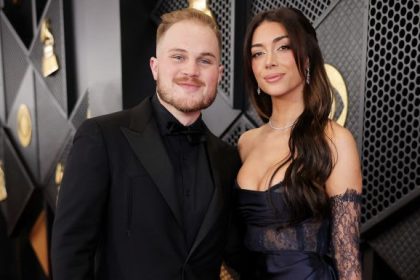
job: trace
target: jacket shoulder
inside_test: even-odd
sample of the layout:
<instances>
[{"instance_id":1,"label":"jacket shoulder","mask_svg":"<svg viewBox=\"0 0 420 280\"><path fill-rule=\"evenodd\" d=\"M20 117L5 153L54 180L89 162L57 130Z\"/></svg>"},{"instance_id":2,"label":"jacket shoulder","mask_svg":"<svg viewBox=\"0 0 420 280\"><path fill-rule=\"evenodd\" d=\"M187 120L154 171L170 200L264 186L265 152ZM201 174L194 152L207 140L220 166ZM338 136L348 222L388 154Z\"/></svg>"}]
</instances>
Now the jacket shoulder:
<instances>
[{"instance_id":1,"label":"jacket shoulder","mask_svg":"<svg viewBox=\"0 0 420 280\"><path fill-rule=\"evenodd\" d=\"M128 110L124 110L111 113L95 117L85 120L83 124L93 125L91 124L94 123L101 127L119 126L123 125L127 123L128 125L130 118L130 109L126 109Z\"/></svg>"}]
</instances>

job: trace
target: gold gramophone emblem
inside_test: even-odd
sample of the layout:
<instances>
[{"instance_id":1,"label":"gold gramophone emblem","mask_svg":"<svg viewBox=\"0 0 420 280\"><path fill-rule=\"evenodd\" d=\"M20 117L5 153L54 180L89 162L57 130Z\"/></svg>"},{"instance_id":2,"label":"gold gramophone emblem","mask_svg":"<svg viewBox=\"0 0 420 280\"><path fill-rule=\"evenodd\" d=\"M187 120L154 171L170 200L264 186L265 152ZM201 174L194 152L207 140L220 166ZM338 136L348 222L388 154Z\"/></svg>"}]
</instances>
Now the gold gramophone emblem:
<instances>
[{"instance_id":1,"label":"gold gramophone emblem","mask_svg":"<svg viewBox=\"0 0 420 280\"><path fill-rule=\"evenodd\" d=\"M343 105L343 109L338 117L335 121L339 124L343 126L345 125L346 120L348 112L348 105L349 107L347 89L343 78L339 71L336 68L329 64L325 64L325 69L330 82L332 86L338 93L342 101ZM331 120L335 114L336 110L336 102L334 97L332 107L330 114Z\"/></svg>"},{"instance_id":2,"label":"gold gramophone emblem","mask_svg":"<svg viewBox=\"0 0 420 280\"><path fill-rule=\"evenodd\" d=\"M212 13L210 9L209 8L208 3L209 5L209 0L188 0L189 6L189 8L193 8L194 9L199 10L210 16L214 18Z\"/></svg>"},{"instance_id":3,"label":"gold gramophone emblem","mask_svg":"<svg viewBox=\"0 0 420 280\"><path fill-rule=\"evenodd\" d=\"M45 78L55 72L59 69L57 58L54 52L54 45L55 43L53 35L51 31L50 25L50 21L48 19L44 19L41 24L40 36L40 40L43 45L42 73Z\"/></svg>"},{"instance_id":4,"label":"gold gramophone emblem","mask_svg":"<svg viewBox=\"0 0 420 280\"><path fill-rule=\"evenodd\" d=\"M17 132L20 143L23 147L27 147L30 144L32 136L32 122L30 112L27 105L23 104L21 104L18 110L17 115Z\"/></svg>"},{"instance_id":5,"label":"gold gramophone emblem","mask_svg":"<svg viewBox=\"0 0 420 280\"><path fill-rule=\"evenodd\" d=\"M0 162L0 202L6 199L7 197L7 192L5 184L5 177L3 169L3 165L1 161Z\"/></svg>"}]
</instances>

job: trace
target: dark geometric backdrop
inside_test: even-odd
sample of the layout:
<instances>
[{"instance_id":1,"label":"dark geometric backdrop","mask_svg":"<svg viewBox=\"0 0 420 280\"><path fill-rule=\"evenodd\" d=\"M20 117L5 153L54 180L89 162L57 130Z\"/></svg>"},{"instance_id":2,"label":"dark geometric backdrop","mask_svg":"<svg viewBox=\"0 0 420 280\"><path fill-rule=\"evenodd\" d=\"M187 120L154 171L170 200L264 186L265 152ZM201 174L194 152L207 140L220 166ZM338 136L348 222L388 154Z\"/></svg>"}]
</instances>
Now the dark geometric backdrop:
<instances>
[{"instance_id":1,"label":"dark geometric backdrop","mask_svg":"<svg viewBox=\"0 0 420 280\"><path fill-rule=\"evenodd\" d=\"M26 265L26 273L17 268L14 273L0 252L0 279L44 279L49 270L42 250L36 249L42 240L49 240L48 231L54 211L60 181L75 130L88 117L131 106L153 92L154 84L147 65L154 48L154 29L162 13L189 6L189 0L147 1L143 4L122 0L118 3L86 2L54 0L34 0L28 1L0 0L0 205L2 212L0 219L0 248L6 248L15 261ZM203 114L211 130L234 146L241 133L262 123L250 106L244 93L242 73L242 41L246 25L252 16L261 11L281 6L291 6L300 9L311 21L317 31L319 42L326 62L336 68L344 79L348 95L348 115L344 125L355 135L361 158L363 175L362 244L364 255L364 279L417 279L420 274L420 90L419 1L375 0L318 0L314 1L284 0L212 0L207 2L222 31L222 61L226 71L218 89L219 95L214 105ZM46 78L42 74L43 44L40 40L41 23L49 18L51 31L54 36L54 51L59 63L59 70ZM336 94L336 116L344 109L343 100ZM48 230L43 239L38 227L40 220ZM102 10L102 17L93 15ZM111 32L105 32L111 27L117 27ZM121 42L110 47L109 42ZM143 19L139 22L137 14L141 14Z\"/></svg>"}]
</instances>

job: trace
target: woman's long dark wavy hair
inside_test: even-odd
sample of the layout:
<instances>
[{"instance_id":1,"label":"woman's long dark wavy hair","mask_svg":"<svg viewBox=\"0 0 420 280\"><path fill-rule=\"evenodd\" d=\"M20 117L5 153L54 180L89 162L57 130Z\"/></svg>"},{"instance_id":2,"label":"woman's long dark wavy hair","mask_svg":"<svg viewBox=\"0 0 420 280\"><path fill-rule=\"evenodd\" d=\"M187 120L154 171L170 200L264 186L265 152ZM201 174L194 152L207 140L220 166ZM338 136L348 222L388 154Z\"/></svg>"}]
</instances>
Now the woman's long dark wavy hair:
<instances>
[{"instance_id":1,"label":"woman's long dark wavy hair","mask_svg":"<svg viewBox=\"0 0 420 280\"><path fill-rule=\"evenodd\" d=\"M286 199L292 211L292 223L301 221L310 214L317 218L323 217L327 208L327 197L325 189L325 183L333 168L333 159L329 144L329 139L325 133L328 122L332 104L332 91L325 71L323 58L318 43L315 31L308 19L298 10L291 8L281 8L260 13L255 16L250 23L245 36L244 55L244 63L245 85L252 104L263 121L267 122L272 113L272 104L271 97L266 94L257 95L257 82L252 70L251 44L254 31L262 22L278 22L286 29L299 73L304 80L306 76L305 72L309 62L310 84L305 83L303 93L304 109L292 129L288 144L290 151L288 158L282 161L271 176L270 185L274 176L282 166L291 162L285 173L283 182L286 187Z\"/></svg>"}]
</instances>

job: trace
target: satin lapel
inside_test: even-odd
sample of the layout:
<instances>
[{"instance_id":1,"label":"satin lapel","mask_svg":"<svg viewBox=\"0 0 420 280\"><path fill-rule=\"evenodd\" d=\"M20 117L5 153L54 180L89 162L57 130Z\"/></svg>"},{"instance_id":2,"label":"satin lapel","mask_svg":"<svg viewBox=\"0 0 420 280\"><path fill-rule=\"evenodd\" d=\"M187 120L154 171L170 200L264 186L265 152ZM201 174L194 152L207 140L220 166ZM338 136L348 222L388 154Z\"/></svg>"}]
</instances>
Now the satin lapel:
<instances>
[{"instance_id":1,"label":"satin lapel","mask_svg":"<svg viewBox=\"0 0 420 280\"><path fill-rule=\"evenodd\" d=\"M136 107L132 109L131 123L129 128L121 128L131 147L135 154L151 177L172 211L179 225L182 226L182 222L179 205L175 191L175 178L172 166L161 137L158 130L157 124L153 118L151 105L149 100L146 100Z\"/></svg>"},{"instance_id":2,"label":"satin lapel","mask_svg":"<svg viewBox=\"0 0 420 280\"><path fill-rule=\"evenodd\" d=\"M211 228L217 221L222 211L223 205L222 178L222 174L219 172L220 168L220 161L222 160L220 157L220 152L217 148L217 141L216 137L208 132L208 135L206 145L206 149L212 176L214 184L214 192L207 211L198 233L189 253L187 261L197 247L203 240L208 233Z\"/></svg>"}]
</instances>

